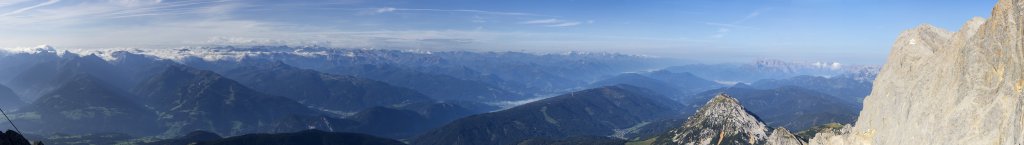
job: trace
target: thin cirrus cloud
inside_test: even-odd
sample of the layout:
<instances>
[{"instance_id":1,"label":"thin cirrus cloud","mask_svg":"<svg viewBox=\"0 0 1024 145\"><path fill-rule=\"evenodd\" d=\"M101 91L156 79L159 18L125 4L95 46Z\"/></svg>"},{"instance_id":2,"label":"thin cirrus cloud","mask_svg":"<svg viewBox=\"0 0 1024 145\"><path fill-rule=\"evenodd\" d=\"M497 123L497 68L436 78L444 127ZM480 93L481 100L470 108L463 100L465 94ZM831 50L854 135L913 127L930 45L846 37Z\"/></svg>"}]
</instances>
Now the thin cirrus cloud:
<instances>
[{"instance_id":1,"label":"thin cirrus cloud","mask_svg":"<svg viewBox=\"0 0 1024 145\"><path fill-rule=\"evenodd\" d=\"M741 25L745 22L755 18L761 15L761 10L757 10L748 14L744 17L730 23L725 23L707 22L704 24L711 26L719 27L717 31L709 37L714 38L723 38L729 33L733 31L733 29L755 29L752 27Z\"/></svg>"},{"instance_id":2,"label":"thin cirrus cloud","mask_svg":"<svg viewBox=\"0 0 1024 145\"><path fill-rule=\"evenodd\" d=\"M13 27L20 26L37 26L48 24L56 24L55 21L60 21L59 24L72 25L81 23L116 22L116 19L133 17L174 15L207 13L211 10L220 9L227 4L230 0L212 0L208 1L204 0L179 1L165 2L161 0L134 0L112 1L66 1L53 0L20 8L11 8L14 4L8 5L5 7L0 7L0 10L13 9L17 9L0 15L0 25L8 25Z\"/></svg>"},{"instance_id":3,"label":"thin cirrus cloud","mask_svg":"<svg viewBox=\"0 0 1024 145\"><path fill-rule=\"evenodd\" d=\"M86 48L130 47L154 47L158 48L205 45L325 45L350 48L438 48L449 49L472 48L486 48L503 45L496 43L503 38L518 38L542 36L562 36L553 34L491 32L477 32L490 25L505 25L514 26L518 20L551 17L556 17L536 13L466 9L400 8L396 7L368 8L363 6L341 4L319 7L312 4L270 5L256 1L219 0L151 1L131 0L120 1L104 0L62 1L55 0L42 3L27 1L0 7L0 13L7 12L5 16L0 16L0 38L0 47L32 46L42 44L51 44L59 47ZM389 30L392 24L398 27L407 27L395 22L407 22L402 15L387 15L387 13L414 13L427 18L415 20L420 22L465 25L469 29L442 29L409 27L403 30ZM589 22L555 20L541 25L552 27L564 27L581 25ZM468 21L464 24L458 24L448 19L434 19L430 16L452 17L455 19L490 20L510 23L483 23ZM359 23L354 24L320 19L326 16L339 16ZM374 28L337 28L343 26L360 27L363 23L371 23ZM292 21L275 20L283 16L296 19ZM300 15L274 15L283 12L306 14ZM267 15L254 16L250 13L271 13ZM60 35L45 33L61 31ZM304 9L293 9L300 5Z\"/></svg>"},{"instance_id":4,"label":"thin cirrus cloud","mask_svg":"<svg viewBox=\"0 0 1024 145\"><path fill-rule=\"evenodd\" d=\"M395 48L428 48L449 49L473 48L534 49L542 50L551 49L630 47L657 44L650 47L667 47L675 44L665 41L640 38L631 40L656 41L660 43L615 43L610 39L582 34L572 34L556 32L532 31L531 27L548 27L553 28L572 27L593 24L594 20L573 20L571 15L556 15L519 11L505 11L478 9L444 9L425 6L421 8L386 7L368 7L364 5L339 4L320 7L314 4L275 5L254 1L220 0L185 0L181 1L141 0L98 0L66 1L53 0L49 1L25 1L0 7L0 13L7 12L6 16L0 16L0 30L7 34L0 34L0 47L52 44L61 47L103 48L108 47L167 47L205 45L242 45L246 44L265 45L328 45L338 47L372 48L376 47ZM402 23L414 21L418 24L434 24L441 23L452 27L438 28L423 28L416 25ZM516 31L487 31L491 27ZM406 15L396 14L418 14L412 20ZM274 15L274 13L291 13L300 15ZM326 20L331 17L345 19L341 21ZM62 35L54 35L38 32L58 32ZM284 21L276 20L282 16L292 19ZM581 42L601 45L581 46ZM255 17L249 14L254 13L264 13ZM370 28L357 28L368 24ZM587 39L602 39L597 41Z\"/></svg>"},{"instance_id":5,"label":"thin cirrus cloud","mask_svg":"<svg viewBox=\"0 0 1024 145\"><path fill-rule=\"evenodd\" d=\"M544 15L534 14L530 13L514 12L488 11L484 10L462 9L427 9L405 8L384 7L380 8L371 9L371 14L378 14L396 12L404 11L425 12L449 12L472 13L477 14L496 15L522 16L546 16Z\"/></svg>"},{"instance_id":6,"label":"thin cirrus cloud","mask_svg":"<svg viewBox=\"0 0 1024 145\"><path fill-rule=\"evenodd\" d=\"M9 12L1 14L0 15L1 16L8 16L17 14L22 13L29 10L54 4L58 2L60 2L60 0L50 0L48 1L34 5L27 7L22 8Z\"/></svg>"},{"instance_id":7,"label":"thin cirrus cloud","mask_svg":"<svg viewBox=\"0 0 1024 145\"><path fill-rule=\"evenodd\" d=\"M202 11L217 8L224 8L222 4L229 2L228 0L210 0L208 1L204 0L202 1L187 1L165 2L156 1L158 2L151 4L136 5L136 6L112 10L111 12L102 14L101 16L112 18L122 18L146 16L173 15L198 13L210 11Z\"/></svg>"},{"instance_id":8,"label":"thin cirrus cloud","mask_svg":"<svg viewBox=\"0 0 1024 145\"><path fill-rule=\"evenodd\" d=\"M550 27L562 27L577 26L585 23L589 24L595 22L593 21L588 21L584 22L576 21L572 21L556 19L539 19L535 20L531 20L522 22L519 23L523 24L538 25Z\"/></svg>"},{"instance_id":9,"label":"thin cirrus cloud","mask_svg":"<svg viewBox=\"0 0 1024 145\"><path fill-rule=\"evenodd\" d=\"M3 0L5 1L0 1L0 7L3 7L11 5L18 4L24 2L31 1L29 0Z\"/></svg>"}]
</instances>

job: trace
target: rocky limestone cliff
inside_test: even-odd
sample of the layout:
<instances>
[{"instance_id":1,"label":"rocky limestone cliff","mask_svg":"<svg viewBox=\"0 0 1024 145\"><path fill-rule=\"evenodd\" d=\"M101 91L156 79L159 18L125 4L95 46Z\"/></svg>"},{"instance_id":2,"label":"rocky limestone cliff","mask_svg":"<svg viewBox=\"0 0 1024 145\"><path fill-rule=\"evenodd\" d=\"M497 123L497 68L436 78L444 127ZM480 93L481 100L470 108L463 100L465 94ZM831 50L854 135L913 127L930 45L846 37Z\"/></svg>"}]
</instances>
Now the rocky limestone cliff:
<instances>
[{"instance_id":1,"label":"rocky limestone cliff","mask_svg":"<svg viewBox=\"0 0 1024 145\"><path fill-rule=\"evenodd\" d=\"M804 144L787 130L783 129L776 130L769 136L771 129L741 106L739 101L725 94L719 94L709 101L695 114L687 119L687 121L682 127L672 130L667 134L656 138L653 144L658 145L701 145L742 144L786 144L797 143L796 145Z\"/></svg>"},{"instance_id":2,"label":"rocky limestone cliff","mask_svg":"<svg viewBox=\"0 0 1024 145\"><path fill-rule=\"evenodd\" d=\"M889 59L876 79L872 93L864 100L864 106L856 125L835 133L821 133L815 138L811 140L811 144L879 144L883 145L922 144L996 144L1013 145L1024 144L1024 121L1021 116L1024 112L1024 94L1024 38L1024 0L1000 0L994 9L990 19L975 18L966 23L959 31L954 33L927 25L903 32L899 37L891 52Z\"/></svg>"},{"instance_id":3,"label":"rocky limestone cliff","mask_svg":"<svg viewBox=\"0 0 1024 145\"><path fill-rule=\"evenodd\" d=\"M797 136L793 134L788 130L780 127L776 129L770 134L766 140L765 145L802 145L807 144L797 138Z\"/></svg>"}]
</instances>

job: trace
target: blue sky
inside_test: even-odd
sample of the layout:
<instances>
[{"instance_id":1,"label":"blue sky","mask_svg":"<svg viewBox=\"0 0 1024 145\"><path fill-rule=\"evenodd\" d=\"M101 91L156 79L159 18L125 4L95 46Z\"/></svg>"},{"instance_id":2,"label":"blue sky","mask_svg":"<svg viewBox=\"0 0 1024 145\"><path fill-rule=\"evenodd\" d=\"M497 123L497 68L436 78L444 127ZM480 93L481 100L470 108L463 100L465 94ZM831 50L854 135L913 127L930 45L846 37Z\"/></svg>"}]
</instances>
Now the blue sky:
<instances>
[{"instance_id":1,"label":"blue sky","mask_svg":"<svg viewBox=\"0 0 1024 145\"><path fill-rule=\"evenodd\" d=\"M492 0L322 0L292 1L248 0L244 1L224 0L0 0L0 48L26 47L47 44L62 48L173 48L185 46L222 45L319 45L332 47L437 50L502 51L551 52L582 51L613 52L683 58L707 62L744 62L752 59L769 58L798 61L835 61L864 64L882 64L898 32L926 23L954 31L973 16L988 17L996 0L656 0L508 0L504 1Z\"/></svg>"}]
</instances>

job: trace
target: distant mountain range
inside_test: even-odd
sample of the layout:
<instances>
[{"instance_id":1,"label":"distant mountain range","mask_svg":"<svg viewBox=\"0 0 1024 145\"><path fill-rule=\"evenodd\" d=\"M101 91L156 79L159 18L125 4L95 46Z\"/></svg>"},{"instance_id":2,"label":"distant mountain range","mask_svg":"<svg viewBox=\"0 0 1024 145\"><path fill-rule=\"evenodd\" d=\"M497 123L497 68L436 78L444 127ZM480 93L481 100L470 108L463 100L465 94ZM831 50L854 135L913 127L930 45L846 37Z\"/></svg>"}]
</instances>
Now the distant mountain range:
<instances>
[{"instance_id":1,"label":"distant mountain range","mask_svg":"<svg viewBox=\"0 0 1024 145\"><path fill-rule=\"evenodd\" d=\"M140 84L134 92L140 95L139 100L159 113L160 121L169 128L166 133L175 135L182 134L196 130L204 130L227 135L236 135L255 132L263 128L268 127L271 122L290 115L314 115L316 112L293 100L284 97L265 94L249 88L233 80L228 79L213 72L195 69L183 66L172 66Z\"/></svg>"},{"instance_id":2,"label":"distant mountain range","mask_svg":"<svg viewBox=\"0 0 1024 145\"><path fill-rule=\"evenodd\" d=\"M194 67L219 72L245 65L250 62L269 62L280 61L301 68L307 68L329 73L357 76L374 79L413 89L442 100L450 100L446 97L465 100L472 98L495 98L507 101L533 97L538 94L563 93L570 89L583 85L603 75L638 70L658 68L678 64L663 58L607 53L581 53L577 52L561 54L534 54L515 52L427 52L372 49L341 49L314 47L291 47L258 46L254 47L217 47L170 49L112 49L85 51L81 53L93 53L112 54L118 51L124 51L149 55L172 60ZM467 84L462 87L439 88L435 85L424 85L420 83L408 83L404 81L422 82L427 81L437 81L451 85ZM447 94L468 91L468 94ZM432 92L440 89L443 92ZM429 79L421 81L417 79Z\"/></svg>"},{"instance_id":3,"label":"distant mountain range","mask_svg":"<svg viewBox=\"0 0 1024 145\"><path fill-rule=\"evenodd\" d=\"M81 73L62 81L64 84L50 92L45 94L29 105L16 112L14 120L20 123L26 131L39 132L57 132L78 134L100 132L117 132L137 134L156 134L161 127L156 121L158 115L131 99L135 97L87 74Z\"/></svg>"},{"instance_id":4,"label":"distant mountain range","mask_svg":"<svg viewBox=\"0 0 1024 145\"><path fill-rule=\"evenodd\" d=\"M324 70L326 72L330 72L380 80L397 86L409 88L440 100L456 100L480 102L492 102L522 100L530 98L531 96L521 92L517 92L497 86L494 84L478 81L463 79L447 75L427 73L421 72L414 69L404 68L386 64L380 65L374 65L368 64L348 67L340 67Z\"/></svg>"},{"instance_id":5,"label":"distant mountain range","mask_svg":"<svg viewBox=\"0 0 1024 145\"><path fill-rule=\"evenodd\" d=\"M701 78L685 72L679 73L661 70L657 71L644 73L628 73L620 74L616 76L594 82L589 86L596 87L623 84L631 85L648 89L675 100L681 100L687 96L708 90L724 87L725 85Z\"/></svg>"},{"instance_id":6,"label":"distant mountain range","mask_svg":"<svg viewBox=\"0 0 1024 145\"><path fill-rule=\"evenodd\" d=\"M526 104L506 110L490 113L475 115L457 120L443 127L434 130L421 136L412 143L418 145L479 144L492 144L499 145L516 144L532 138L561 139L576 136L611 136L615 134L628 134L620 131L626 131L630 128L639 128L651 122L681 117L680 105L662 96L645 89L625 85L596 88L562 95Z\"/></svg>"},{"instance_id":7,"label":"distant mountain range","mask_svg":"<svg viewBox=\"0 0 1024 145\"><path fill-rule=\"evenodd\" d=\"M871 81L859 81L850 75L839 75L834 77L800 76L776 80L772 79L761 80L751 85L741 83L730 87L700 78L688 73L675 73L662 70L648 73L626 73L596 82L592 85L603 85L626 84L649 89L654 92L668 96L686 105L685 110L695 110L716 95L722 93L734 94L752 111L760 115L771 126L783 126L790 129L803 130L818 125L835 122L842 123L852 123L860 110L860 99L871 90ZM689 90L702 92L685 92Z\"/></svg>"},{"instance_id":8,"label":"distant mountain range","mask_svg":"<svg viewBox=\"0 0 1024 145\"><path fill-rule=\"evenodd\" d=\"M0 49L0 63L0 70L5 70L0 72L0 81L7 83L13 79L19 74L35 65L45 62L59 60L61 56L59 56L55 49L51 47L46 46L46 47L37 48L31 52L10 52Z\"/></svg>"},{"instance_id":9,"label":"distant mountain range","mask_svg":"<svg viewBox=\"0 0 1024 145\"><path fill-rule=\"evenodd\" d=\"M350 76L337 75L322 73L312 70L301 69L279 62L275 62L262 65L257 65L242 67L227 71L225 75L248 86L272 95L283 96L313 107L346 112L354 112L364 109L377 106L400 106L423 102L434 102L434 100L413 90L394 86L382 82Z\"/></svg>"},{"instance_id":10,"label":"distant mountain range","mask_svg":"<svg viewBox=\"0 0 1024 145\"><path fill-rule=\"evenodd\" d=\"M874 76L871 71L824 76L815 75L788 77L781 76L809 73L798 69L768 69L773 68L800 68L768 65L759 65L761 71L785 74L770 77L756 76L751 78L768 78L749 85L743 83L729 88L732 82L706 78L700 74L713 74L715 69L738 69L716 66L711 69L681 69L692 65L659 69L672 64L660 58L602 53L533 54L511 52L493 53L461 52L418 52L387 50L338 49L306 47L256 47L246 48L220 47L158 50L98 51L84 55L48 48L22 53L1 53L0 61L0 82L11 88L9 92L0 85L0 100L4 108L13 107L12 117L28 132L59 144L88 139L90 144L148 143L248 144L245 140L256 138L278 138L261 142L299 142L338 135L330 132L353 132L356 139L388 138L419 145L446 144L622 144L662 135L688 121L686 117L718 93L730 93L764 119L766 125L800 129L831 122L850 123L858 110L854 107ZM832 70L844 67L815 67ZM185 137L152 142L181 135Z\"/></svg>"},{"instance_id":11,"label":"distant mountain range","mask_svg":"<svg viewBox=\"0 0 1024 145\"><path fill-rule=\"evenodd\" d=\"M26 69L3 63L16 69L3 71L15 78L11 84L34 86L17 88L27 94L39 94L36 98L46 97L46 101L34 101L36 105L13 116L17 119L24 121L26 125L60 123L31 130L45 134L62 132L71 133L121 132L142 136L158 134L174 136L197 130L205 130L226 135L236 135L259 132L272 132L306 130L312 127L323 130L358 131L382 135L394 138L408 138L461 117L498 109L478 102L454 101L436 101L414 90L390 85L386 83L357 77L322 73L317 71L297 68L279 62L253 63L223 71L232 73L230 78L211 71L196 69L173 61L161 60L155 57L128 52L115 52L105 55L79 55L67 52L43 51L34 53L6 55L0 59L12 62L31 60L38 61ZM95 117L108 117L99 125L74 124L60 117L69 117L73 120L83 118L54 112L84 111ZM409 114L423 119L414 121L402 119L398 122L383 122L381 116L398 115L373 111L375 107L379 109L396 109L413 113ZM85 87L59 87L81 75L101 83ZM130 131L113 127L108 130L77 129L75 125L82 127L102 127L106 125L120 124L128 126L147 123L151 125L137 126ZM418 129L378 130L372 126L391 127L396 125L418 125ZM17 103L17 93L5 95L13 99L4 103ZM52 98L88 99L81 101L48 101L53 100L69 100ZM120 112L116 110L87 110L110 108L137 112ZM137 106L132 109L116 108L124 106ZM88 94L82 92L105 92L102 94ZM116 120L109 117L136 118ZM105 102L90 104L91 100ZM64 95L45 95L52 92ZM9 104L4 106L17 107L17 104ZM11 57L19 57L25 59L6 59ZM9 71L21 71L18 73L7 73Z\"/></svg>"},{"instance_id":12,"label":"distant mountain range","mask_svg":"<svg viewBox=\"0 0 1024 145\"><path fill-rule=\"evenodd\" d=\"M117 89L125 89L131 85L123 79L124 73L120 71L110 64L95 55L90 55L80 56L72 54L67 54L62 57L40 62L30 66L26 69L15 75L8 85L28 101L32 101L47 93L51 92L66 81L79 74L85 74L104 81Z\"/></svg>"},{"instance_id":13,"label":"distant mountain range","mask_svg":"<svg viewBox=\"0 0 1024 145\"><path fill-rule=\"evenodd\" d=\"M814 126L833 122L844 123L851 123L855 121L860 110L858 104L841 100L833 96L804 88L792 86L788 86L765 90L741 86L706 91L691 97L692 100L686 102L705 102L712 99L710 96L714 96L723 93L732 95L735 99L739 100L746 109L760 117L767 125L777 127L783 127L794 130L804 130ZM701 104L688 104L692 107L699 107Z\"/></svg>"},{"instance_id":14,"label":"distant mountain range","mask_svg":"<svg viewBox=\"0 0 1024 145\"><path fill-rule=\"evenodd\" d=\"M879 71L880 66L866 65L855 65L841 64L836 62L826 63L818 62L808 63L792 62L770 59L763 59L750 63L728 64L694 64L670 67L663 70L674 72L688 72L700 77L715 81L735 83L738 82L752 82L764 79L782 79L801 75L822 76L834 76L846 74L867 74L862 76L872 76Z\"/></svg>"},{"instance_id":15,"label":"distant mountain range","mask_svg":"<svg viewBox=\"0 0 1024 145\"><path fill-rule=\"evenodd\" d=\"M831 95L838 98L837 99L857 104L862 104L864 97L870 94L872 87L872 83L873 79L869 80L865 80L855 74L848 74L830 77L812 76L804 75L782 79L767 79L758 81L749 85L752 87L760 89L770 89L788 86L795 86ZM856 105L858 109L861 105Z\"/></svg>"}]
</instances>

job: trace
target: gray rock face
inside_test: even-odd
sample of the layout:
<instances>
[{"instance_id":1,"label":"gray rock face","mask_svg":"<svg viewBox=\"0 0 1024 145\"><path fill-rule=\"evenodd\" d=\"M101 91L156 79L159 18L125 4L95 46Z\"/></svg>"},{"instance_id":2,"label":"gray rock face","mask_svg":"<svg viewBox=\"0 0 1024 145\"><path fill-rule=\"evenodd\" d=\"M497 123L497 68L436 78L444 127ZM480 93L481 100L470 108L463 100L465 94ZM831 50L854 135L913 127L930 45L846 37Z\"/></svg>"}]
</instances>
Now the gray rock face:
<instances>
[{"instance_id":1,"label":"gray rock face","mask_svg":"<svg viewBox=\"0 0 1024 145\"><path fill-rule=\"evenodd\" d=\"M0 145L31 145L27 139L25 138L20 134L14 131L9 130L5 132L0 132Z\"/></svg>"},{"instance_id":2,"label":"gray rock face","mask_svg":"<svg viewBox=\"0 0 1024 145\"><path fill-rule=\"evenodd\" d=\"M823 133L811 140L811 144L877 144L890 145L913 144L1024 144L1024 120L1021 115L1024 114L1024 72L1024 22L1024 0L1000 0L993 11L991 19L974 18L962 27L960 31L953 33L927 25L903 32L894 46L887 62L874 83L873 91L865 100L863 110L855 126L836 133Z\"/></svg>"},{"instance_id":3,"label":"gray rock face","mask_svg":"<svg viewBox=\"0 0 1024 145\"><path fill-rule=\"evenodd\" d=\"M688 118L686 123L682 127L672 130L667 134L656 138L653 144L658 145L701 145L742 144L782 144L797 143L796 145L804 144L787 130L783 129L776 130L769 136L771 129L742 107L737 100L724 94L719 94L712 99L694 115Z\"/></svg>"},{"instance_id":4,"label":"gray rock face","mask_svg":"<svg viewBox=\"0 0 1024 145\"><path fill-rule=\"evenodd\" d=\"M765 143L765 145L802 145L807 144L800 140L794 135L791 132L784 128L776 128L768 137Z\"/></svg>"},{"instance_id":5,"label":"gray rock face","mask_svg":"<svg viewBox=\"0 0 1024 145\"><path fill-rule=\"evenodd\" d=\"M852 127L848 124L843 126L837 130L832 130L820 132L816 134L814 138L809 140L808 144L815 145L833 145L854 144L866 144L866 142L862 141L864 139L856 139L859 138L864 138L857 135L851 132Z\"/></svg>"}]
</instances>

